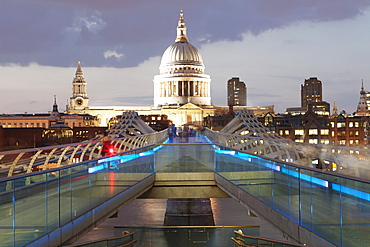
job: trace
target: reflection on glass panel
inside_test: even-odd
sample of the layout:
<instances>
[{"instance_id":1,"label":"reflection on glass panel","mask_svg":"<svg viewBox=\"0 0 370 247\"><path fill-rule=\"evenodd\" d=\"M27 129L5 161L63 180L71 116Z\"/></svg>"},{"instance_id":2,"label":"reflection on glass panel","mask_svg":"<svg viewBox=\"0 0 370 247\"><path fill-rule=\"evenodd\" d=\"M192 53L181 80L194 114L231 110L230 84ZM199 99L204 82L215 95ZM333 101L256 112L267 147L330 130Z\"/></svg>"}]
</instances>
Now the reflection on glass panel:
<instances>
[{"instance_id":1,"label":"reflection on glass panel","mask_svg":"<svg viewBox=\"0 0 370 247\"><path fill-rule=\"evenodd\" d=\"M90 186L89 182L88 171L87 169L81 169L81 167L77 167L77 169L71 169L71 197L72 201L71 202L72 218L78 217L87 212L90 208L90 198L92 194L90 190L95 189L94 186ZM94 191L94 193L101 193L98 191Z\"/></svg>"},{"instance_id":2,"label":"reflection on glass panel","mask_svg":"<svg viewBox=\"0 0 370 247\"><path fill-rule=\"evenodd\" d=\"M369 236L370 228L370 221L368 216L370 211L370 204L369 199L370 189L370 185L362 182L351 180L347 180L342 179L342 186L337 187L341 193L342 219L342 231L343 235L342 239L343 243L343 247L353 243L353 240L356 240L356 246L367 246L370 241L370 234Z\"/></svg>"},{"instance_id":3,"label":"reflection on glass panel","mask_svg":"<svg viewBox=\"0 0 370 247\"><path fill-rule=\"evenodd\" d=\"M18 246L23 245L33 240L35 234L43 235L47 233L46 224L46 211L47 213L45 190L46 183L43 182L45 175L42 174L32 176L32 181L30 181L30 177L24 178L19 178L14 180L15 191L14 196L15 230L15 245Z\"/></svg>"},{"instance_id":4,"label":"reflection on glass panel","mask_svg":"<svg viewBox=\"0 0 370 247\"><path fill-rule=\"evenodd\" d=\"M0 227L0 237L1 243L5 245L6 246L14 246L14 230L13 226L14 212L14 205L12 199L14 191L13 189L13 185L14 185L13 181L5 181L0 183Z\"/></svg>"},{"instance_id":5,"label":"reflection on glass panel","mask_svg":"<svg viewBox=\"0 0 370 247\"><path fill-rule=\"evenodd\" d=\"M61 211L60 212L60 225L64 225L72 220L72 210L71 205L72 207L71 200L72 202L71 179L71 168L60 169L60 184L59 188L60 206Z\"/></svg>"},{"instance_id":6,"label":"reflection on glass panel","mask_svg":"<svg viewBox=\"0 0 370 247\"><path fill-rule=\"evenodd\" d=\"M45 173L46 181L47 181L46 186L46 191L47 213L47 231L52 231L56 229L60 226L59 217L59 210L60 210L59 206L60 202L59 191L59 177L60 171L54 171L56 172L51 172Z\"/></svg>"},{"instance_id":7,"label":"reflection on glass panel","mask_svg":"<svg viewBox=\"0 0 370 247\"><path fill-rule=\"evenodd\" d=\"M300 191L300 207L301 209L300 224L305 227L309 230L312 230L312 210L311 203L312 205L311 196L311 185L310 180L308 176L309 172L303 169L298 169L299 177L301 178L302 176L309 179L303 180L301 180Z\"/></svg>"}]
</instances>

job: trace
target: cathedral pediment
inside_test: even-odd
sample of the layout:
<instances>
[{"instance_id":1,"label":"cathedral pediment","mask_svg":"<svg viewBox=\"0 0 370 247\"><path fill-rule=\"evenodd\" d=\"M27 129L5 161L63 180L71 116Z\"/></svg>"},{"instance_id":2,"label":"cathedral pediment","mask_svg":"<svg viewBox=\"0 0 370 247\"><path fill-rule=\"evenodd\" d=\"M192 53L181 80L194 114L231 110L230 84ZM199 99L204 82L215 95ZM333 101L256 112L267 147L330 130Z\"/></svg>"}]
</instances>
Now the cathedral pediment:
<instances>
[{"instance_id":1,"label":"cathedral pediment","mask_svg":"<svg viewBox=\"0 0 370 247\"><path fill-rule=\"evenodd\" d=\"M186 104L178 108L178 110L202 110L204 109L192 103L186 103Z\"/></svg>"}]
</instances>

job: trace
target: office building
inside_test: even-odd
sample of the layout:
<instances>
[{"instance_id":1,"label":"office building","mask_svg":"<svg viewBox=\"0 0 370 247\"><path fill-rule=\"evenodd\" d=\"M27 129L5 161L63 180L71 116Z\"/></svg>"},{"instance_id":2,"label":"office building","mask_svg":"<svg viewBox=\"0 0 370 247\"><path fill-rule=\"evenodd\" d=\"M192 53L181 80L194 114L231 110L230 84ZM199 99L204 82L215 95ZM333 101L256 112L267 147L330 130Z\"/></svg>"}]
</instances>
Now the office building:
<instances>
[{"instance_id":1,"label":"office building","mask_svg":"<svg viewBox=\"0 0 370 247\"><path fill-rule=\"evenodd\" d=\"M229 80L228 79L227 88L227 95L228 105L231 106L246 106L247 104L247 90L246 86L244 82L240 81L238 77L234 77Z\"/></svg>"},{"instance_id":2,"label":"office building","mask_svg":"<svg viewBox=\"0 0 370 247\"><path fill-rule=\"evenodd\" d=\"M309 103L319 102L322 101L322 84L320 80L319 81L316 77L312 77L310 78L305 80L303 85L301 85L301 107L307 107Z\"/></svg>"}]
</instances>

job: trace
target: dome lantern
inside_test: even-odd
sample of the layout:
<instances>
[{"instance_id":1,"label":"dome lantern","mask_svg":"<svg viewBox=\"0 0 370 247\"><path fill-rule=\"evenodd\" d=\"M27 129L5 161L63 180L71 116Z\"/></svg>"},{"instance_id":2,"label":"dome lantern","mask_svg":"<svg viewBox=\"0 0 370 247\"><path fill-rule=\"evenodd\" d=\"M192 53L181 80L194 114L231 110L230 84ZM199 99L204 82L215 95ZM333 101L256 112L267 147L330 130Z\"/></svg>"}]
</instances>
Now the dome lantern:
<instances>
[{"instance_id":1,"label":"dome lantern","mask_svg":"<svg viewBox=\"0 0 370 247\"><path fill-rule=\"evenodd\" d=\"M180 18L178 22L177 31L177 36L175 40L175 42L188 42L188 39L186 35L186 29L185 22L183 18L183 16L182 7L180 10Z\"/></svg>"}]
</instances>

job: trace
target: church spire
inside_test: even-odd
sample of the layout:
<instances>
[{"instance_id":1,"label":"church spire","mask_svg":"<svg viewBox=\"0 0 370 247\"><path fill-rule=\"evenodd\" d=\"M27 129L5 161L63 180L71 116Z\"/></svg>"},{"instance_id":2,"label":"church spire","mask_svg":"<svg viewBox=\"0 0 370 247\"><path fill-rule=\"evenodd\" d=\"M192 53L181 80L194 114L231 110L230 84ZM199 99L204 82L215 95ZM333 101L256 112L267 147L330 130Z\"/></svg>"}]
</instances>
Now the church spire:
<instances>
[{"instance_id":1,"label":"church spire","mask_svg":"<svg viewBox=\"0 0 370 247\"><path fill-rule=\"evenodd\" d=\"M366 93L364 89L363 78L362 80L362 84L360 94L365 94Z\"/></svg>"},{"instance_id":2,"label":"church spire","mask_svg":"<svg viewBox=\"0 0 370 247\"><path fill-rule=\"evenodd\" d=\"M338 116L338 111L337 107L336 100L334 100L333 113L332 111L333 114L332 115L336 117Z\"/></svg>"},{"instance_id":3,"label":"church spire","mask_svg":"<svg viewBox=\"0 0 370 247\"><path fill-rule=\"evenodd\" d=\"M358 104L357 111L356 110L355 115L366 115L370 114L366 100L366 92L364 88L363 81L362 79L362 84L360 94L360 99Z\"/></svg>"},{"instance_id":4,"label":"church spire","mask_svg":"<svg viewBox=\"0 0 370 247\"><path fill-rule=\"evenodd\" d=\"M180 10L180 18L178 22L177 31L177 36L175 40L175 42L188 42L188 39L186 35L186 29L185 22L183 18L183 16L182 7Z\"/></svg>"},{"instance_id":5,"label":"church spire","mask_svg":"<svg viewBox=\"0 0 370 247\"><path fill-rule=\"evenodd\" d=\"M54 101L53 108L53 112L58 112L58 106L56 100L56 95L54 95Z\"/></svg>"},{"instance_id":6,"label":"church spire","mask_svg":"<svg viewBox=\"0 0 370 247\"><path fill-rule=\"evenodd\" d=\"M50 112L49 121L50 121L49 125L51 125L61 119L61 118L60 114L58 110L58 106L56 100L56 95L54 95L54 100L53 109L51 113Z\"/></svg>"}]
</instances>

